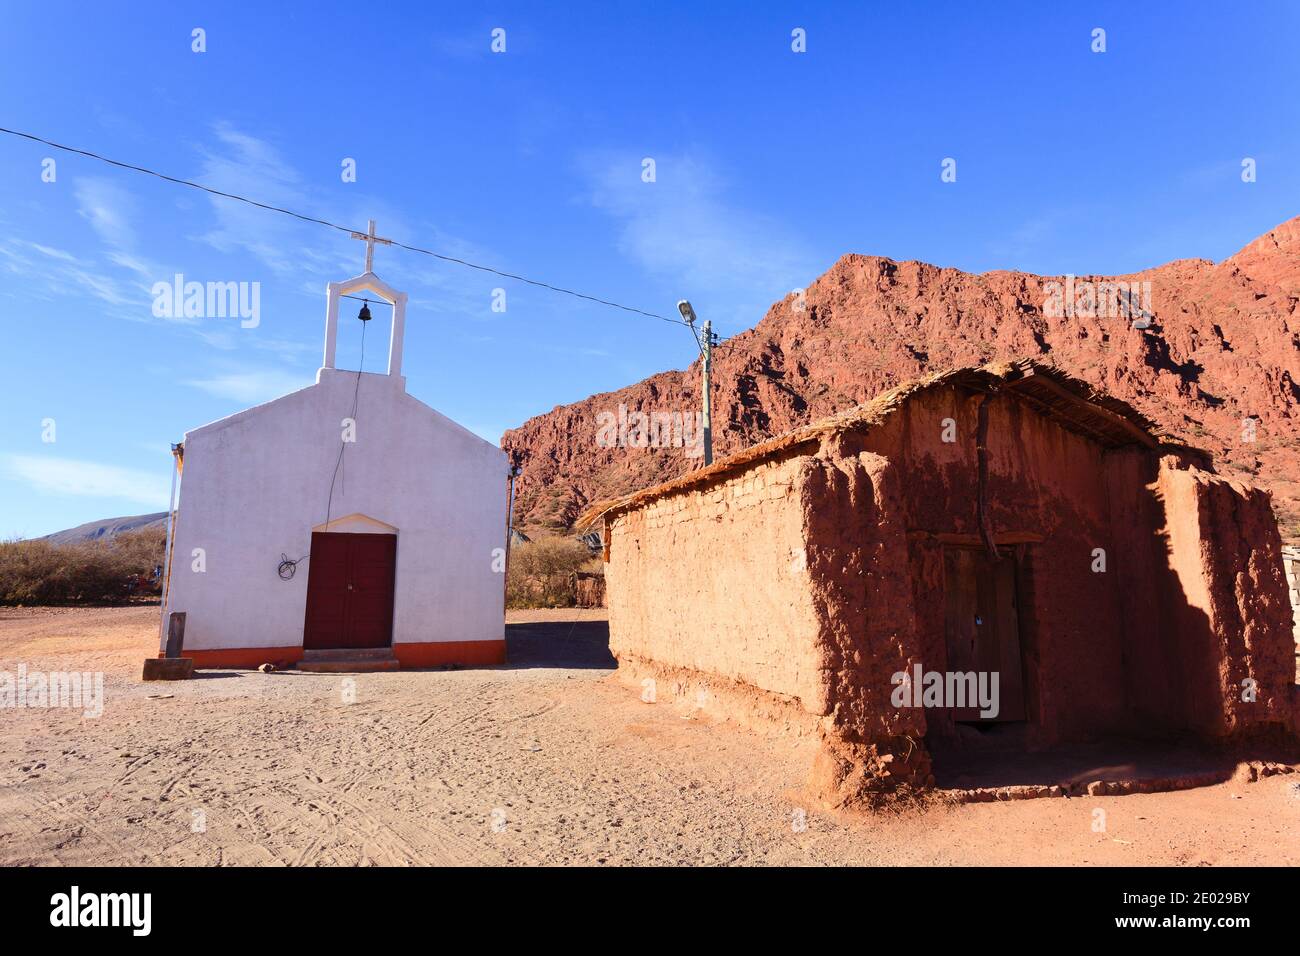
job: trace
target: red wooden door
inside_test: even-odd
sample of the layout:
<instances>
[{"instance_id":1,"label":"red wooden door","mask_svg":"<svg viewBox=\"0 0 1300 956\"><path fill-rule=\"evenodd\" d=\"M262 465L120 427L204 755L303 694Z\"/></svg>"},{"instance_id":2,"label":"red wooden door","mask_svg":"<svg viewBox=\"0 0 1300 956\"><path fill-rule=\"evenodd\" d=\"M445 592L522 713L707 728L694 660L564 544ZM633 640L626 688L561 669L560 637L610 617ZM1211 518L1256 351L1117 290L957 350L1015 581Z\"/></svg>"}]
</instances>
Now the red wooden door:
<instances>
[{"instance_id":1,"label":"red wooden door","mask_svg":"<svg viewBox=\"0 0 1300 956\"><path fill-rule=\"evenodd\" d=\"M394 589L396 535L386 534L364 534L313 532L311 546L304 632L304 649L387 647L391 645Z\"/></svg>"}]
</instances>

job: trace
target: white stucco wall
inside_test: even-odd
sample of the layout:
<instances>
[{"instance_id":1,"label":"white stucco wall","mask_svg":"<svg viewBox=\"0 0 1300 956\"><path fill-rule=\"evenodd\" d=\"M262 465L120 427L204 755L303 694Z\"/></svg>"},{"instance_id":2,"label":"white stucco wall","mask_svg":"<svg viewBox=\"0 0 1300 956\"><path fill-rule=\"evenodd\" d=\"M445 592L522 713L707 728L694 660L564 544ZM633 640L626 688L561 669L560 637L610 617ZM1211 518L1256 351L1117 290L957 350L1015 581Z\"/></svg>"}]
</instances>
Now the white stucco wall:
<instances>
[{"instance_id":1,"label":"white stucco wall","mask_svg":"<svg viewBox=\"0 0 1300 956\"><path fill-rule=\"evenodd\" d=\"M351 414L357 372L322 368L315 385L186 433L168 610L186 612L186 649L301 646L310 560L301 563L293 580L283 581L276 572L283 553L294 559L309 553L312 528L324 524L331 478L340 447L343 419ZM348 445L330 511L332 519L359 513L397 528L393 643L503 640L504 581L493 568L493 549L504 548L508 462L505 453L405 393L402 377L366 373L360 379L355 443ZM195 548L205 549L206 571L191 570Z\"/></svg>"}]
</instances>

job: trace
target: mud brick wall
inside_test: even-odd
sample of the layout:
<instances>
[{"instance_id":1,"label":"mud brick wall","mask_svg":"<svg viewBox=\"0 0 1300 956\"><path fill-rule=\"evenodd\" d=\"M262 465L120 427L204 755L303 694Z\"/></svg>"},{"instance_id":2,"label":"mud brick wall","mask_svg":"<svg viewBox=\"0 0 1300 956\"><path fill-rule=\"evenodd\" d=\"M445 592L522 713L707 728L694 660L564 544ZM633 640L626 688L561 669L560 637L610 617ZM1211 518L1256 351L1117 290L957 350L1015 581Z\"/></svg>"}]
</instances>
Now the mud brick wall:
<instances>
[{"instance_id":1,"label":"mud brick wall","mask_svg":"<svg viewBox=\"0 0 1300 956\"><path fill-rule=\"evenodd\" d=\"M902 787L920 788L933 782L929 754L924 742L926 717L922 708L895 708L890 698L895 688L892 676L923 656L909 573L905 515L906 478L890 460L831 440L820 457L810 462L804 496L809 574L819 623L817 638L830 708L825 735L812 772L813 785L831 800L843 804L869 803L879 794Z\"/></svg>"},{"instance_id":2,"label":"mud brick wall","mask_svg":"<svg viewBox=\"0 0 1300 956\"><path fill-rule=\"evenodd\" d=\"M611 652L621 661L629 657L702 672L797 699L809 713L825 714L827 705L818 646L818 622L806 567L803 531L803 471L809 466L806 456L760 464L732 479L656 501L612 520L610 557L606 570Z\"/></svg>"},{"instance_id":3,"label":"mud brick wall","mask_svg":"<svg viewBox=\"0 0 1300 956\"><path fill-rule=\"evenodd\" d=\"M1281 543L1268 492L1190 468L1182 468L1167 459L1162 464L1158 487L1166 515L1169 564L1175 579L1166 596L1166 614L1178 628L1181 657L1188 667L1184 691L1191 725L1202 734L1221 737L1290 725L1295 675L1291 609L1281 557ZM1255 681L1255 701L1243 701L1243 680Z\"/></svg>"}]
</instances>

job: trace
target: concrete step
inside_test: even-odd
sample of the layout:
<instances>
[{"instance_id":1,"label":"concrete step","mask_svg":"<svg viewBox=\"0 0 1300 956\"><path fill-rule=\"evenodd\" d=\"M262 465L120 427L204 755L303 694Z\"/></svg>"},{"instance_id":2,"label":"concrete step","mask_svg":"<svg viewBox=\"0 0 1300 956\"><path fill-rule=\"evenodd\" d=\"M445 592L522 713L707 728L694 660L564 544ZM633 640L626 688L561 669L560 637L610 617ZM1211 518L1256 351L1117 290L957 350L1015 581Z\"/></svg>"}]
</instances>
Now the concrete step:
<instances>
[{"instance_id":1,"label":"concrete step","mask_svg":"<svg viewBox=\"0 0 1300 956\"><path fill-rule=\"evenodd\" d=\"M310 661L381 659L387 659L394 656L390 646L369 648L304 649L304 660Z\"/></svg>"},{"instance_id":2,"label":"concrete step","mask_svg":"<svg viewBox=\"0 0 1300 956\"><path fill-rule=\"evenodd\" d=\"M397 671L400 667L400 663L393 655L391 647L352 649L347 648L333 649L319 649L305 650L303 660L298 663L297 670L316 673L355 673L389 671Z\"/></svg>"},{"instance_id":3,"label":"concrete step","mask_svg":"<svg viewBox=\"0 0 1300 956\"><path fill-rule=\"evenodd\" d=\"M317 673L361 673L400 670L400 663L396 658L384 659L377 659L370 658L353 660L300 661L297 666L298 671Z\"/></svg>"}]
</instances>

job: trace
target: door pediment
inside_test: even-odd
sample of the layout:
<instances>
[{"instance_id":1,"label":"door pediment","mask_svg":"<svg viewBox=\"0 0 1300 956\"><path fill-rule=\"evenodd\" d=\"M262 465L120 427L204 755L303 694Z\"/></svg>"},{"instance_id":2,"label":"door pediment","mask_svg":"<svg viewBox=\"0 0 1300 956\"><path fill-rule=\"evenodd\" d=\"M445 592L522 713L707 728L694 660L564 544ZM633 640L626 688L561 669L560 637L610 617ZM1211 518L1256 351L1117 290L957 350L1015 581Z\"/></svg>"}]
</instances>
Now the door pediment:
<instances>
[{"instance_id":1,"label":"door pediment","mask_svg":"<svg viewBox=\"0 0 1300 956\"><path fill-rule=\"evenodd\" d=\"M398 528L369 516L358 513L340 517L313 527L312 532L350 533L397 534Z\"/></svg>"}]
</instances>

